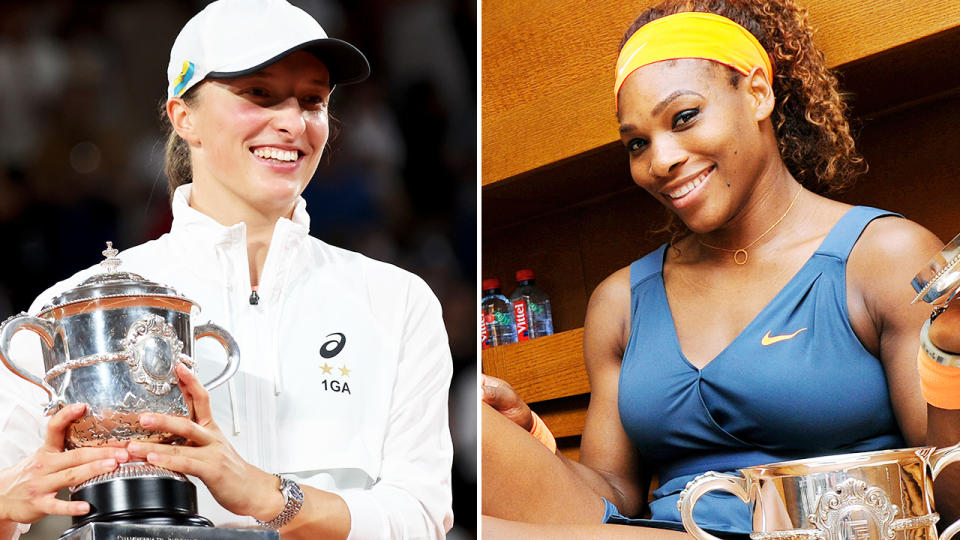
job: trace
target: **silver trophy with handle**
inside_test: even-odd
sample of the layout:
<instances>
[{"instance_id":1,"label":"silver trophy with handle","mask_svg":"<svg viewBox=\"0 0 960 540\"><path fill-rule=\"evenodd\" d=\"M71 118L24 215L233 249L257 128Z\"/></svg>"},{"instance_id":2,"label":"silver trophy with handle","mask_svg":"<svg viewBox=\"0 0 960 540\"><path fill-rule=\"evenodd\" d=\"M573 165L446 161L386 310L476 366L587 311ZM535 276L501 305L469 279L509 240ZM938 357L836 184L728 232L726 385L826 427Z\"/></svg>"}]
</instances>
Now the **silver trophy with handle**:
<instances>
[{"instance_id":1,"label":"silver trophy with handle","mask_svg":"<svg viewBox=\"0 0 960 540\"><path fill-rule=\"evenodd\" d=\"M112 445L120 446L132 440L181 445L184 441L174 434L148 429L139 423L139 414L147 412L190 417L190 410L179 387L175 369L178 364L194 370L193 354L196 340L209 337L219 341L226 353L226 368L203 386L209 391L225 382L238 371L239 348L228 331L212 323L196 324L201 312L198 305L172 288L119 269L118 251L108 241L101 272L54 298L34 316L20 314L0 324L0 362L19 377L43 389L49 397L45 415L75 403L87 403L86 413L68 427L65 448ZM91 513L73 518L73 526L64 536L90 523L108 526L210 528L211 522L197 514L196 487L182 474L142 462L122 463L116 470L87 481L72 489L71 499L90 502ZM24 329L41 337L44 374L31 373L10 353L13 336ZM211 538L220 536L183 534L184 538Z\"/></svg>"}]
</instances>

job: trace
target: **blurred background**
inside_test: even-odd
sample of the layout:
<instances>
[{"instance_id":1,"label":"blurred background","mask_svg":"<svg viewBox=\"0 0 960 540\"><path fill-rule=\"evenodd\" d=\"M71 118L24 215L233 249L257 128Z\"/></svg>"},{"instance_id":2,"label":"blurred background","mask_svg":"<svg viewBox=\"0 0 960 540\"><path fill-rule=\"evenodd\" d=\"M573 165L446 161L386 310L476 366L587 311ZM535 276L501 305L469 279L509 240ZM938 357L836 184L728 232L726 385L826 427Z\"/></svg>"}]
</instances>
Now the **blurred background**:
<instances>
[{"instance_id":1,"label":"blurred background","mask_svg":"<svg viewBox=\"0 0 960 540\"><path fill-rule=\"evenodd\" d=\"M335 91L330 109L340 128L304 196L311 214L311 234L325 241L394 264L424 277L441 301L455 365L450 401L451 427L456 452L453 475L455 525L448 538L476 538L476 259L477 247L476 78L477 8L475 0L292 0L320 22L329 35L355 43L369 58L373 74L369 81ZM165 95L168 52L181 25L209 2L194 0L4 0L0 5L0 232L4 253L0 271L0 320L26 309L45 288L101 260L106 239L121 250L157 237L168 230L171 218L163 162L163 141L158 114ZM47 518L24 538L56 538L68 525L68 519Z\"/></svg>"}]
</instances>

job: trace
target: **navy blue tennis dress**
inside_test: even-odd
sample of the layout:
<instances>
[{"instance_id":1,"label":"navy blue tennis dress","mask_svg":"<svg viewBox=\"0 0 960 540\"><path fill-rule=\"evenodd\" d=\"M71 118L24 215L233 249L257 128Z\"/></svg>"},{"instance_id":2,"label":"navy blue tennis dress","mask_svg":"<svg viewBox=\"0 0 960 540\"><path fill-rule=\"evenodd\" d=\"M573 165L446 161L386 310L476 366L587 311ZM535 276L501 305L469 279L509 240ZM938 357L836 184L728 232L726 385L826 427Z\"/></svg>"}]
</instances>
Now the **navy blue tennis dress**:
<instances>
[{"instance_id":1,"label":"navy blue tennis dress","mask_svg":"<svg viewBox=\"0 0 960 540\"><path fill-rule=\"evenodd\" d=\"M846 263L851 250L869 221L891 213L867 207L854 207L845 214L802 268L731 344L702 369L695 368L682 354L664 288L662 269L666 245L631 264L631 333L622 362L619 384L619 411L624 428L641 455L645 467L658 473L659 486L650 505L652 520L626 519L608 502L606 522L675 527L681 520L676 499L687 482L706 471L730 471L749 466L824 455L904 447L894 415L881 362L864 348L850 325L846 289ZM750 533L751 523L748 506L731 494L713 491L699 500L694 516L701 528L720 532Z\"/></svg>"}]
</instances>

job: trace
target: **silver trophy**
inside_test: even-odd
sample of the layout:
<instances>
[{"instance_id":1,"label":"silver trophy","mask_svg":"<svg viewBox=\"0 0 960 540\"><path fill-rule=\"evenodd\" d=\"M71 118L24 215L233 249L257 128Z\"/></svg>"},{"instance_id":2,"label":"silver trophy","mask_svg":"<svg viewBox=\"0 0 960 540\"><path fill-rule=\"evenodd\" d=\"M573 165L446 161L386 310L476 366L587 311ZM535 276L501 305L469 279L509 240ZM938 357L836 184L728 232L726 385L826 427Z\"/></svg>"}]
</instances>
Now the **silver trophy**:
<instances>
[{"instance_id":1,"label":"silver trophy","mask_svg":"<svg viewBox=\"0 0 960 540\"><path fill-rule=\"evenodd\" d=\"M960 234L945 245L939 253L929 261L925 267L912 279L911 284L918 294L912 303L922 301L941 308L951 301L960 289Z\"/></svg>"},{"instance_id":2,"label":"silver trophy","mask_svg":"<svg viewBox=\"0 0 960 540\"><path fill-rule=\"evenodd\" d=\"M960 459L960 448L954 446L939 450L929 447L858 453L791 461L740 469L740 475L711 472L698 476L685 487L678 501L684 528L699 540L718 540L697 525L693 517L694 505L703 494L716 490L727 491L751 506L753 523L750 538L757 540L938 540L936 524L940 517L934 510L933 481L945 466ZM949 540L960 528L960 519L945 530L939 539Z\"/></svg>"},{"instance_id":3,"label":"silver trophy","mask_svg":"<svg viewBox=\"0 0 960 540\"><path fill-rule=\"evenodd\" d=\"M208 391L228 380L238 370L239 354L236 342L226 330L212 323L193 326L201 311L198 305L172 288L118 269L117 252L108 241L101 266L105 270L56 297L35 316L21 314L0 325L0 360L11 372L43 389L50 397L45 415L75 403L88 403L85 415L70 425L64 442L67 448L109 445L119 446L133 440L172 444L186 442L174 434L144 428L139 421L139 413L150 412L190 417L190 411L178 385L175 367L181 363L192 371L195 367L192 357L195 341L208 336L217 340L227 352L226 368L204 386ZM102 475L73 488L72 499L91 502L91 514L73 520L76 527L90 521L171 525L209 525L209 521L196 515L195 487L181 474L144 463L124 463L114 472ZM30 330L41 337L45 373L40 378L18 364L10 355L11 339L20 330Z\"/></svg>"}]
</instances>

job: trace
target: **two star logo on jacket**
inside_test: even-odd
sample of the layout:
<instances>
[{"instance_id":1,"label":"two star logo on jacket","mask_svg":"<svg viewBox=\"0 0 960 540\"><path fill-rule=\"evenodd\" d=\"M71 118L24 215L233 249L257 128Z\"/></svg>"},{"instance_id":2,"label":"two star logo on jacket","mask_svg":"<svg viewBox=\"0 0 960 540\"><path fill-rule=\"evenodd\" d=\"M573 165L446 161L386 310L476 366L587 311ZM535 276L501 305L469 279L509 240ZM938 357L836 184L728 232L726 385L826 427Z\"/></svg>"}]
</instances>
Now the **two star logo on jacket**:
<instances>
[{"instance_id":1,"label":"two star logo on jacket","mask_svg":"<svg viewBox=\"0 0 960 540\"><path fill-rule=\"evenodd\" d=\"M320 368L323 374L329 374L333 375L333 370L336 369L340 372L341 376L347 377L353 371L345 365L338 367L331 366L325 362Z\"/></svg>"},{"instance_id":2,"label":"two star logo on jacket","mask_svg":"<svg viewBox=\"0 0 960 540\"><path fill-rule=\"evenodd\" d=\"M329 365L329 363L325 362L320 367L323 375L330 375L332 378L325 378L321 381L320 386L323 390L343 394L351 394L350 388L348 382L344 379L350 375L352 369L348 368L345 363L339 367ZM339 354L344 348L346 344L346 336L340 332L327 335L328 340L323 343L319 351L320 356L328 360L333 358ZM339 377L333 372L335 370L339 371Z\"/></svg>"},{"instance_id":3,"label":"two star logo on jacket","mask_svg":"<svg viewBox=\"0 0 960 540\"><path fill-rule=\"evenodd\" d=\"M761 346L769 346L774 344L792 339L802 332L808 329L806 328L802 328L790 334L787 334L771 336L769 329L767 332L761 339Z\"/></svg>"}]
</instances>

